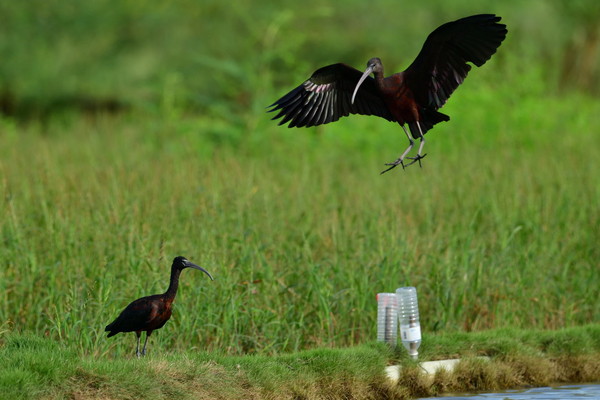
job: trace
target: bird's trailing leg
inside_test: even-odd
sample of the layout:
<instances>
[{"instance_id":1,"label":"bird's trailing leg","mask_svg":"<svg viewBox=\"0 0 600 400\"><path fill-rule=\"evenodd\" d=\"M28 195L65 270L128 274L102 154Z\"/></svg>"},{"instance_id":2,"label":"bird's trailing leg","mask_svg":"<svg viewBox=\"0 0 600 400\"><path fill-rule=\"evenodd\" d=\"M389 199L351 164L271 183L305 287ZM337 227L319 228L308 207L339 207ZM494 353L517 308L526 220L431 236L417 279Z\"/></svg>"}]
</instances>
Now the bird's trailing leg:
<instances>
[{"instance_id":1,"label":"bird's trailing leg","mask_svg":"<svg viewBox=\"0 0 600 400\"><path fill-rule=\"evenodd\" d=\"M140 350L139 349L140 347L141 331L136 331L137 340L136 353L137 358L140 358L141 356Z\"/></svg>"},{"instance_id":2,"label":"bird's trailing leg","mask_svg":"<svg viewBox=\"0 0 600 400\"><path fill-rule=\"evenodd\" d=\"M418 161L419 162L419 166L422 167L421 163L421 159L423 159L426 155L427 154L422 155L422 151L425 143L424 136L421 129L420 125L418 121L416 121L417 126L419 130L420 138L420 143L417 155L414 157L406 157L412 160L414 160L405 166L409 166L413 164Z\"/></svg>"},{"instance_id":3,"label":"bird's trailing leg","mask_svg":"<svg viewBox=\"0 0 600 400\"><path fill-rule=\"evenodd\" d=\"M147 332L143 348L141 354L143 356L147 355L146 354L146 348L149 336L151 335L152 331L147 331Z\"/></svg>"},{"instance_id":4,"label":"bird's trailing leg","mask_svg":"<svg viewBox=\"0 0 600 400\"><path fill-rule=\"evenodd\" d=\"M386 169L379 174L381 174L385 173L398 166L398 165L402 165L403 169L405 168L403 161L414 145L414 141L412 137L406 129L404 125L401 125L402 128L407 136L407 137L409 141L409 145L407 148L397 160L391 163L384 164L390 167Z\"/></svg>"}]
</instances>

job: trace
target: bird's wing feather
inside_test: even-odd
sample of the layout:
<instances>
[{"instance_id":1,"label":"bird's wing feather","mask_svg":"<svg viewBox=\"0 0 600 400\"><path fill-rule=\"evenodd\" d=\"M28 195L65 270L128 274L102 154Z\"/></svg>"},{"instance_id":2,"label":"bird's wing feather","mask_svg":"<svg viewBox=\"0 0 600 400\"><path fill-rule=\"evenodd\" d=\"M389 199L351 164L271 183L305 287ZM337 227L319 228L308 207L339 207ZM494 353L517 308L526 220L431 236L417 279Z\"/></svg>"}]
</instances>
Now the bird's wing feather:
<instances>
[{"instance_id":1,"label":"bird's wing feather","mask_svg":"<svg viewBox=\"0 0 600 400\"><path fill-rule=\"evenodd\" d=\"M158 306L150 300L152 296L148 296L134 301L127 306L115 320L105 328L105 331L126 332L141 330L145 327L148 322L152 320L158 311Z\"/></svg>"},{"instance_id":2,"label":"bird's wing feather","mask_svg":"<svg viewBox=\"0 0 600 400\"><path fill-rule=\"evenodd\" d=\"M282 97L271 105L269 112L279 111L273 120L281 118L279 125L289 122L288 127L308 127L336 121L340 118L351 114L374 115L393 121L393 117L379 94L374 78L369 77L364 81L357 93L354 104L351 103L352 93L362 74L361 72L345 64L339 63L321 68L313 73L311 77L302 84Z\"/></svg>"},{"instance_id":3,"label":"bird's wing feather","mask_svg":"<svg viewBox=\"0 0 600 400\"><path fill-rule=\"evenodd\" d=\"M428 36L419 54L410 66L403 72L404 80L413 93L417 101L425 107L436 109L442 107L455 89L463 82L471 67L467 62L471 62L478 67L484 64L496 51L506 36L507 32L506 25L498 23L501 18L492 14L481 14L464 18L441 25Z\"/></svg>"}]
</instances>

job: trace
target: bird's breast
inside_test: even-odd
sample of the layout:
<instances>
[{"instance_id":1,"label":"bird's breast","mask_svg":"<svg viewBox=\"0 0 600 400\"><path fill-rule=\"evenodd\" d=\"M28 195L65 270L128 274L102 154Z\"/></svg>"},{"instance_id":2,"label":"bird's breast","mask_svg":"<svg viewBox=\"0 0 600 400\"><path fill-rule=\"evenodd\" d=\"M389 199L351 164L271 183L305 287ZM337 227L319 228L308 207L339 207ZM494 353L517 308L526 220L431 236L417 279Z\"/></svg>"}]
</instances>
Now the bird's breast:
<instances>
[{"instance_id":1,"label":"bird's breast","mask_svg":"<svg viewBox=\"0 0 600 400\"><path fill-rule=\"evenodd\" d=\"M384 84L380 89L385 102L388 108L396 120L401 124L414 121L419 119L418 107L411 90L404 83L399 73L384 80Z\"/></svg>"},{"instance_id":2,"label":"bird's breast","mask_svg":"<svg viewBox=\"0 0 600 400\"><path fill-rule=\"evenodd\" d=\"M155 309L150 318L148 322L148 326L149 330L159 329L169 320L172 314L172 302L162 301L157 304L158 305Z\"/></svg>"}]
</instances>

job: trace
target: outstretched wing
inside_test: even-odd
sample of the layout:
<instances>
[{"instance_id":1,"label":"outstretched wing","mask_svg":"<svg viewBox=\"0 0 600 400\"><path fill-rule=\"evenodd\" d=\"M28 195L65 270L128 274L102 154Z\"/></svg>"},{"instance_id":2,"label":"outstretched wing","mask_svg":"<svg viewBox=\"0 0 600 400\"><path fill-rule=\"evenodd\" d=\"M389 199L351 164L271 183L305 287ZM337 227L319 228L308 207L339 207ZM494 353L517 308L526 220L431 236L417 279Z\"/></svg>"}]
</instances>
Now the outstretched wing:
<instances>
[{"instance_id":1,"label":"outstretched wing","mask_svg":"<svg viewBox=\"0 0 600 400\"><path fill-rule=\"evenodd\" d=\"M482 14L464 18L441 25L428 36L419 54L413 62L403 73L404 80L413 93L416 99L421 105L435 109L442 107L453 92L463 82L471 67L466 62L470 62L479 67L485 63L495 52L505 38L507 33L506 25L498 23L502 18L491 14Z\"/></svg>"},{"instance_id":2,"label":"outstretched wing","mask_svg":"<svg viewBox=\"0 0 600 400\"><path fill-rule=\"evenodd\" d=\"M354 104L350 104L353 91L361 76L361 72L345 64L339 63L321 68L313 73L311 77L302 84L269 106L269 112L279 111L273 120L282 118L279 125L289 122L288 127L308 127L333 122L344 116L351 114L374 115L393 121L393 117L380 96L373 77L369 77L364 81L357 93Z\"/></svg>"}]
</instances>

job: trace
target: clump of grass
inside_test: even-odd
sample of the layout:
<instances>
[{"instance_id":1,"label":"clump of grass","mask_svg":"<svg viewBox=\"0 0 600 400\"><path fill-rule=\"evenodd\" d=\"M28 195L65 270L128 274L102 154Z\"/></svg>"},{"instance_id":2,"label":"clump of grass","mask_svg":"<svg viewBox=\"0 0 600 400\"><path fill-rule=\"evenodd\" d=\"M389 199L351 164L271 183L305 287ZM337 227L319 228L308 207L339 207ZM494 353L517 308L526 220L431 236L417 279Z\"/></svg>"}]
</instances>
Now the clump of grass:
<instances>
[{"instance_id":1,"label":"clump of grass","mask_svg":"<svg viewBox=\"0 0 600 400\"><path fill-rule=\"evenodd\" d=\"M600 375L599 364L596 356L580 356L576 355L564 356L557 359L542 355L532 356L513 353L490 359L466 358L460 361L452 372L442 369L438 370L433 376L428 376L417 366L404 366L396 389L400 396L410 398L436 396L449 393L468 393L543 386L560 383L595 382Z\"/></svg>"},{"instance_id":2,"label":"clump of grass","mask_svg":"<svg viewBox=\"0 0 600 400\"><path fill-rule=\"evenodd\" d=\"M481 359L467 359L462 361L458 364L453 372L455 376L453 382L457 385L454 389L458 391L496 390L502 387L500 382L498 380L498 371L493 364ZM498 370L504 375L506 371Z\"/></svg>"},{"instance_id":3,"label":"clump of grass","mask_svg":"<svg viewBox=\"0 0 600 400\"><path fill-rule=\"evenodd\" d=\"M447 369L442 368L437 370L431 380L431 384L429 386L429 390L427 396L433 396L441 394L451 392L457 385L456 380L457 376L453 373L448 371Z\"/></svg>"},{"instance_id":4,"label":"clump of grass","mask_svg":"<svg viewBox=\"0 0 600 400\"><path fill-rule=\"evenodd\" d=\"M398 389L400 396L407 398L422 397L433 395L432 386L430 380L418 365L410 365L403 368L399 379L397 383Z\"/></svg>"}]
</instances>

